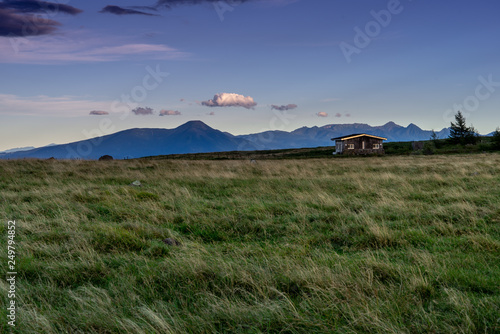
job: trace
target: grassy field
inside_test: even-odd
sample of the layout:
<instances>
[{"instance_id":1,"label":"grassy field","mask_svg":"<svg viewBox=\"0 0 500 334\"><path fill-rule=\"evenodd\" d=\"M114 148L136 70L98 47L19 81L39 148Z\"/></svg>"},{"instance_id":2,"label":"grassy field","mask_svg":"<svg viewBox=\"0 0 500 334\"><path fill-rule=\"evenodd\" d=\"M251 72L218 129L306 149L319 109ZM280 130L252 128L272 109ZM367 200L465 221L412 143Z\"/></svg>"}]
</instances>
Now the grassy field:
<instances>
[{"instance_id":1,"label":"grassy field","mask_svg":"<svg viewBox=\"0 0 500 334\"><path fill-rule=\"evenodd\" d=\"M13 333L455 333L500 333L500 154L477 154L472 155L374 157L370 158L236 161L136 160L103 162L91 161L0 161L1 269L6 272L7 220L16 219L17 319ZM1 279L0 333L9 333L6 317L8 283ZM164 238L173 238L182 243L178 246L163 243ZM135 180L142 181L142 187L129 186Z\"/></svg>"},{"instance_id":2,"label":"grassy field","mask_svg":"<svg viewBox=\"0 0 500 334\"><path fill-rule=\"evenodd\" d=\"M264 160L301 159L324 158L332 158L333 153L335 150L335 146L326 147L306 148L286 149L251 151L237 151L221 152L203 153L181 154L176 154L164 155L141 158L143 160Z\"/></svg>"}]
</instances>

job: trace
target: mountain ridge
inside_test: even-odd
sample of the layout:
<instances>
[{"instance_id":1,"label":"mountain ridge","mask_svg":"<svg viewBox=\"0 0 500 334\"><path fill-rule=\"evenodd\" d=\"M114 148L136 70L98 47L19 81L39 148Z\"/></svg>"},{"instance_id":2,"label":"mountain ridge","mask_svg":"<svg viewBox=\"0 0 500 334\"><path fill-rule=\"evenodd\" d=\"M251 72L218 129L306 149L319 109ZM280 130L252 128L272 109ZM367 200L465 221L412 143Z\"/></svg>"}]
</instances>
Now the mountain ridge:
<instances>
[{"instance_id":1,"label":"mountain ridge","mask_svg":"<svg viewBox=\"0 0 500 334\"><path fill-rule=\"evenodd\" d=\"M0 155L1 159L34 158L46 159L52 157L59 159L96 159L104 155L110 155L117 159L135 158L158 155L192 153L205 153L236 150L241 146L248 147L248 150L255 150L257 147L243 139L238 138L214 129L202 122L191 121L173 129L149 128L134 128L103 136L55 146L38 148L31 150Z\"/></svg>"},{"instance_id":2,"label":"mountain ridge","mask_svg":"<svg viewBox=\"0 0 500 334\"><path fill-rule=\"evenodd\" d=\"M302 127L289 132L278 130L272 130L244 135L235 135L217 130L198 120L193 120L172 129L154 128L134 128L103 136L75 142L1 154L0 158L5 159L30 158L85 159L97 159L103 155L110 155L117 159L137 158L147 156L190 153L204 153L230 151L238 151L298 148L325 146L333 146L332 138L355 133L367 133L384 137L391 141L405 141L426 140L430 138L432 131L424 130L411 122L406 128L391 121L381 126L372 126L363 123L343 124L331 124L322 126ZM449 129L445 128L437 132L438 138L446 138L449 134Z\"/></svg>"},{"instance_id":3,"label":"mountain ridge","mask_svg":"<svg viewBox=\"0 0 500 334\"><path fill-rule=\"evenodd\" d=\"M258 133L238 136L239 137L248 140L256 145L261 149L280 149L323 146L334 145L330 141L331 138L343 136L355 133L366 133L383 137L388 139L388 141L411 141L428 140L432 134L432 130L423 130L411 122L406 128L391 121L383 125L379 126L373 126L363 123L339 124L330 124L319 127L302 127L290 132L282 131L267 131L262 133ZM449 127L436 132L439 138L445 138L449 136ZM265 135L265 139L261 138Z\"/></svg>"}]
</instances>

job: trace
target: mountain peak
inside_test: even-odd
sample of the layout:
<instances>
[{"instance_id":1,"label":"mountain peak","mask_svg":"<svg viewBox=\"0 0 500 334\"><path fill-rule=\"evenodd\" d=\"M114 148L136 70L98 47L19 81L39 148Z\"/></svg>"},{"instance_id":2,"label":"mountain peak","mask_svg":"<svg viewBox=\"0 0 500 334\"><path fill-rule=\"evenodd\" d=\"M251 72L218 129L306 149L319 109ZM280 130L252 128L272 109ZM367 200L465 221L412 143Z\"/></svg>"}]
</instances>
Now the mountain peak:
<instances>
[{"instance_id":1,"label":"mountain peak","mask_svg":"<svg viewBox=\"0 0 500 334\"><path fill-rule=\"evenodd\" d=\"M409 128L416 128L420 129L420 127L419 127L413 123L411 123L406 127Z\"/></svg>"},{"instance_id":2,"label":"mountain peak","mask_svg":"<svg viewBox=\"0 0 500 334\"><path fill-rule=\"evenodd\" d=\"M16 158L31 157L45 159L51 157L58 159L97 159L103 155L112 155L115 159L134 158L159 155L193 153L216 152L243 150L256 150L256 146L244 139L241 139L212 128L198 120L188 122L174 129L152 128L141 128L129 129L99 138L99 145L95 145L95 139L91 139L55 146L40 148L27 151L4 154L0 154L0 158ZM86 154L79 152L78 148L84 143L93 149Z\"/></svg>"},{"instance_id":3,"label":"mountain peak","mask_svg":"<svg viewBox=\"0 0 500 334\"><path fill-rule=\"evenodd\" d=\"M185 123L176 128L177 129L213 129L203 122L199 120L193 120Z\"/></svg>"},{"instance_id":4,"label":"mountain peak","mask_svg":"<svg viewBox=\"0 0 500 334\"><path fill-rule=\"evenodd\" d=\"M209 126L207 125L202 121L200 120L192 120L190 121L189 121L185 123L184 124L184 125L199 126Z\"/></svg>"}]
</instances>

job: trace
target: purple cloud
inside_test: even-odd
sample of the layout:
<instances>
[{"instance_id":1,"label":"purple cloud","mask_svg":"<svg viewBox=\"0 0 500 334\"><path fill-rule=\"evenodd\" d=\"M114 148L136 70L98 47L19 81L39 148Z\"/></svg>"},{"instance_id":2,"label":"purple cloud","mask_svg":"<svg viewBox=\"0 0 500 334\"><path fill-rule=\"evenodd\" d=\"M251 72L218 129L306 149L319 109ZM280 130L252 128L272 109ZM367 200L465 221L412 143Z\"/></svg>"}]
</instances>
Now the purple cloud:
<instances>
[{"instance_id":1,"label":"purple cloud","mask_svg":"<svg viewBox=\"0 0 500 334\"><path fill-rule=\"evenodd\" d=\"M31 0L4 0L0 5L0 9L11 9L19 13L57 13L61 12L67 14L74 15L78 14L82 12L82 10L68 5L52 2L41 1Z\"/></svg>"},{"instance_id":2,"label":"purple cloud","mask_svg":"<svg viewBox=\"0 0 500 334\"><path fill-rule=\"evenodd\" d=\"M271 105L271 109L274 110L285 111L295 109L298 107L296 104L289 104L287 105L280 105L282 106L275 105Z\"/></svg>"},{"instance_id":3,"label":"purple cloud","mask_svg":"<svg viewBox=\"0 0 500 334\"><path fill-rule=\"evenodd\" d=\"M22 15L14 13L12 10L0 8L0 36L12 37L27 36L34 36L50 34L56 30L60 23L56 21L48 19L41 19L31 15Z\"/></svg>"},{"instance_id":4,"label":"purple cloud","mask_svg":"<svg viewBox=\"0 0 500 334\"><path fill-rule=\"evenodd\" d=\"M35 15L30 15L37 13L55 13L60 12L73 15L83 12L80 9L67 5L50 2L30 0L20 1L7 0L0 3L0 36L13 37L26 36L35 36L51 34L56 30L60 23L50 19Z\"/></svg>"},{"instance_id":5,"label":"purple cloud","mask_svg":"<svg viewBox=\"0 0 500 334\"><path fill-rule=\"evenodd\" d=\"M172 110L161 110L159 114L159 116L172 116L181 115L181 112Z\"/></svg>"},{"instance_id":6,"label":"purple cloud","mask_svg":"<svg viewBox=\"0 0 500 334\"><path fill-rule=\"evenodd\" d=\"M145 116L154 114L153 113L153 109L148 107L139 107L132 110L132 112L136 115L140 115Z\"/></svg>"},{"instance_id":7,"label":"purple cloud","mask_svg":"<svg viewBox=\"0 0 500 334\"><path fill-rule=\"evenodd\" d=\"M153 14L128 8L125 8L113 5L107 5L107 6L103 8L100 12L101 13L109 13L117 15L139 15L154 16L158 16L155 14Z\"/></svg>"},{"instance_id":8,"label":"purple cloud","mask_svg":"<svg viewBox=\"0 0 500 334\"><path fill-rule=\"evenodd\" d=\"M94 110L90 112L89 115L94 115L98 116L105 115L109 115L109 112L96 110Z\"/></svg>"}]
</instances>

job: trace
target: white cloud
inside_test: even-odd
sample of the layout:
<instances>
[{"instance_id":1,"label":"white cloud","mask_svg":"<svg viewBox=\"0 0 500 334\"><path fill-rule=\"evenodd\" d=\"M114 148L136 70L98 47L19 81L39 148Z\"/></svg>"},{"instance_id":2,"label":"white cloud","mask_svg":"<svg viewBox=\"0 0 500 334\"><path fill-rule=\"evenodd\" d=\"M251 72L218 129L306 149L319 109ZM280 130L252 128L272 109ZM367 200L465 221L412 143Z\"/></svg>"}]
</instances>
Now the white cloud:
<instances>
[{"instance_id":1,"label":"white cloud","mask_svg":"<svg viewBox=\"0 0 500 334\"><path fill-rule=\"evenodd\" d=\"M153 59L164 60L184 58L188 57L190 54L176 49L163 44L154 44L138 43L128 40L119 40L109 37L98 37L88 36L84 33L73 32L67 35L50 35L38 37L16 38L10 38L0 37L0 63L52 64L69 63L109 62L133 59Z\"/></svg>"},{"instance_id":2,"label":"white cloud","mask_svg":"<svg viewBox=\"0 0 500 334\"><path fill-rule=\"evenodd\" d=\"M324 112L318 112L316 115L319 117L328 117L328 113Z\"/></svg>"},{"instance_id":3,"label":"white cloud","mask_svg":"<svg viewBox=\"0 0 500 334\"><path fill-rule=\"evenodd\" d=\"M220 94L216 94L213 99L206 101L201 102L202 105L210 107L243 107L247 109L250 109L256 106L257 104L252 97L248 96L246 97L242 95L231 93L222 93Z\"/></svg>"},{"instance_id":4,"label":"white cloud","mask_svg":"<svg viewBox=\"0 0 500 334\"><path fill-rule=\"evenodd\" d=\"M70 96L52 97L42 95L30 97L22 97L14 95L4 94L0 94L0 115L35 116L69 116L67 117L88 115L90 110L107 110L111 105L112 101L97 101L87 100L81 97Z\"/></svg>"}]
</instances>

